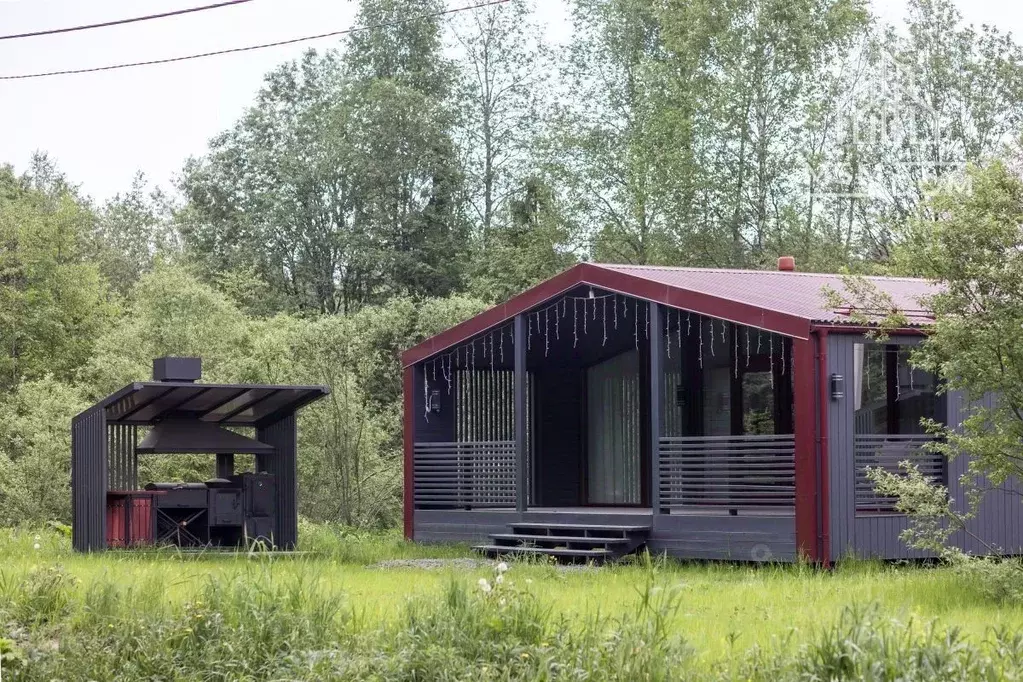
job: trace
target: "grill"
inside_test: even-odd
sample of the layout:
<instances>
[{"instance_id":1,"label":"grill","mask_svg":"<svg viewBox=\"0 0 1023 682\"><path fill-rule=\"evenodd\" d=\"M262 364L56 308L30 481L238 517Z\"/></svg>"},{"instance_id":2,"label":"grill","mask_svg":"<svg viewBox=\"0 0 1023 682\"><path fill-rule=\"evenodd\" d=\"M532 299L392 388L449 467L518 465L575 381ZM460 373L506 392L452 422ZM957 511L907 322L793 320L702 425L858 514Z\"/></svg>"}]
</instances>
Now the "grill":
<instances>
[{"instance_id":1,"label":"grill","mask_svg":"<svg viewBox=\"0 0 1023 682\"><path fill-rule=\"evenodd\" d=\"M276 514L276 489L274 475L262 473L244 473L224 479L214 479L205 483L150 483L145 488L155 496L155 539L158 544L173 544L181 547L222 546L238 545L253 540L271 541L274 534L274 521Z\"/></svg>"}]
</instances>

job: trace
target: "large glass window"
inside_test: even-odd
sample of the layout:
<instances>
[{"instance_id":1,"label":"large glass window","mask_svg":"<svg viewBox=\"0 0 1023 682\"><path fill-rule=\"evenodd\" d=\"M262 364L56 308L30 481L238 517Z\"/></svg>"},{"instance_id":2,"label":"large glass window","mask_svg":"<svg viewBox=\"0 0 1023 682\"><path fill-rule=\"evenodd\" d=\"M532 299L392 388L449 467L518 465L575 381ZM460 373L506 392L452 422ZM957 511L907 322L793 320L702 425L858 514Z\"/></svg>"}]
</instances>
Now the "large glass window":
<instances>
[{"instance_id":1,"label":"large glass window","mask_svg":"<svg viewBox=\"0 0 1023 682\"><path fill-rule=\"evenodd\" d=\"M936 380L931 373L912 367L909 361L911 349L903 345L856 344L854 348L854 383L852 394L854 401L856 434L886 435L927 433L921 423L922 419L940 419Z\"/></svg>"}]
</instances>

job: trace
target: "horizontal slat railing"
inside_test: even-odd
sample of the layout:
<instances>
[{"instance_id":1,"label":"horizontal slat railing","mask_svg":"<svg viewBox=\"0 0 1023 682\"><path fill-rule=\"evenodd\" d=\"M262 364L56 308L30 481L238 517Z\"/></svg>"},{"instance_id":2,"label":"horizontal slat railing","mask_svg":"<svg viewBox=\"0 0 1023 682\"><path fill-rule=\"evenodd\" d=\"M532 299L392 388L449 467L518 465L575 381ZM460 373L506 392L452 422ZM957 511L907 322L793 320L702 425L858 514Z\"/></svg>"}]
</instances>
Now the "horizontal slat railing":
<instances>
[{"instance_id":1,"label":"horizontal slat railing","mask_svg":"<svg viewBox=\"0 0 1023 682\"><path fill-rule=\"evenodd\" d=\"M514 441L477 441L470 442L416 443L414 447L414 498L416 509L460 509L514 507L516 503L516 454Z\"/></svg>"},{"instance_id":2,"label":"horizontal slat railing","mask_svg":"<svg viewBox=\"0 0 1023 682\"><path fill-rule=\"evenodd\" d=\"M871 468L878 468L894 473L902 473L900 462L909 461L915 464L927 479L936 484L945 485L945 459L939 454L923 450L924 446L936 440L933 436L925 434L892 435L856 434L854 438L855 484L856 512L861 513L891 513L895 511L896 499L879 495L875 489L875 484L868 478L867 471Z\"/></svg>"},{"instance_id":3,"label":"horizontal slat railing","mask_svg":"<svg viewBox=\"0 0 1023 682\"><path fill-rule=\"evenodd\" d=\"M793 507L795 496L795 448L793 435L768 435L762 436L677 437L660 439L660 503L662 508L685 507Z\"/></svg>"}]
</instances>

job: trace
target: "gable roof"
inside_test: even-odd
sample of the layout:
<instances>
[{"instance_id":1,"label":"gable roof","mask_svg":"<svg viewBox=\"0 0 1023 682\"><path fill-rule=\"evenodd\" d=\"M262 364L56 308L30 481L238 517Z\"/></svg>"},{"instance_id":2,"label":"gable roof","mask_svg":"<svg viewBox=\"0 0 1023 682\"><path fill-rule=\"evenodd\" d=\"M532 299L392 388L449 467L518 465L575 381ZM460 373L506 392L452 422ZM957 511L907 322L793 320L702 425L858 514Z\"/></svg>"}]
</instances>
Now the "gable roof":
<instances>
[{"instance_id":1,"label":"gable roof","mask_svg":"<svg viewBox=\"0 0 1023 682\"><path fill-rule=\"evenodd\" d=\"M408 366L458 344L554 298L579 285L590 285L604 290L660 303L692 312L797 338L808 338L811 327L816 324L854 326L848 309L833 309L828 306L823 292L826 287L844 295L843 275L794 272L581 263L538 285L405 351L402 356L403 366ZM917 278L867 277L879 290L888 294L907 317L910 326L926 326L934 320L920 299L938 291L932 281Z\"/></svg>"}]
</instances>

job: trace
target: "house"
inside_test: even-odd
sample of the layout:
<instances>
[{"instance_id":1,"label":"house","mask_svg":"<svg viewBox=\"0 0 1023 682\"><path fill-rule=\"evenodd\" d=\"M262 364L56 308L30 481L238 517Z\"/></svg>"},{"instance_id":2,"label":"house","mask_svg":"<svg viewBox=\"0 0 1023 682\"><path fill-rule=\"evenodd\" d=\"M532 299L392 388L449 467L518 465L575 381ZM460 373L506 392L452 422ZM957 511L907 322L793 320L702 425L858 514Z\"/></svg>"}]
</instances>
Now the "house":
<instances>
[{"instance_id":1,"label":"house","mask_svg":"<svg viewBox=\"0 0 1023 682\"><path fill-rule=\"evenodd\" d=\"M869 466L898 470L898 461L912 458L931 479L946 484L955 503L964 509L964 458L949 462L920 448L933 438L919 425L922 416L958 425L967 407L958 393L938 394L935 378L908 365L910 347L921 342L932 318L919 301L935 290L925 279L869 278L900 306L909 322L882 345L872 342L846 309L830 309L823 289L844 290L840 275L796 273L791 259L781 259L778 272L581 264L404 352L404 527L406 538L423 542L472 542L494 553L533 552L586 559L620 555L641 546L679 558L769 561L809 560L826 564L848 555L889 559L920 557L898 538L908 523L890 500L878 496L864 473ZM1016 554L1023 545L1023 505L1011 489L991 492L970 529L954 538L967 551L983 553L990 544Z\"/></svg>"}]
</instances>

